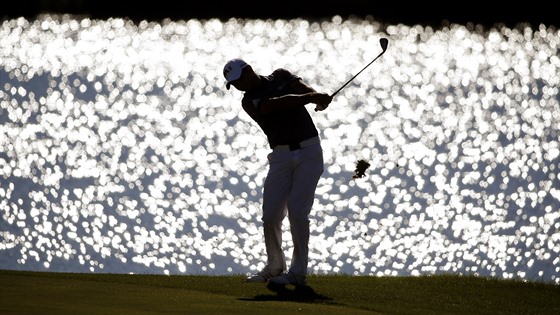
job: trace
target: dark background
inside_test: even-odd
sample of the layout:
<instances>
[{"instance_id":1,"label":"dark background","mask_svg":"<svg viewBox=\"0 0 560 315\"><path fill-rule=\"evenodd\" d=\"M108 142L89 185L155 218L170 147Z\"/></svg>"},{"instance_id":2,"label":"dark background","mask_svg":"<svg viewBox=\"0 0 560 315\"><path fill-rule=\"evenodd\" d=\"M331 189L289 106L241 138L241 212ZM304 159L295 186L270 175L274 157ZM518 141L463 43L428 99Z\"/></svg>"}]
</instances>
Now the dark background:
<instances>
[{"instance_id":1,"label":"dark background","mask_svg":"<svg viewBox=\"0 0 560 315\"><path fill-rule=\"evenodd\" d=\"M446 26L451 23L479 25L487 28L499 25L514 27L527 24L536 27L542 24L556 28L560 25L560 15L551 2L539 1L525 1L520 4L513 1L464 1L460 2L450 1L417 1L409 3L401 1L349 0L282 0L278 1L256 0L209 0L199 1L177 0L144 0L140 1L124 0L15 0L8 3L4 2L0 10L0 18L5 19L24 17L31 19L42 13L71 14L97 19L106 19L112 17L128 18L136 22L144 20L151 21L160 21L167 18L174 20L201 19L217 18L221 19L238 18L292 18L299 17L313 19L329 18L337 14L345 18L354 16L361 18L371 16L377 21L390 24L429 25L436 27Z\"/></svg>"}]
</instances>

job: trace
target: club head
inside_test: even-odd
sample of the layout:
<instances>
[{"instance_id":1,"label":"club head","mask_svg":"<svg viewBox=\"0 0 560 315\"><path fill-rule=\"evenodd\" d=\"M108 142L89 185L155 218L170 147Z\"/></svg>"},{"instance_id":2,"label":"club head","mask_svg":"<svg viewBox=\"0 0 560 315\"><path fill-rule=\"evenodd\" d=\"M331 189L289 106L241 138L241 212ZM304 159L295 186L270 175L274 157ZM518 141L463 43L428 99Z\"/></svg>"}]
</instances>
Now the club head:
<instances>
[{"instance_id":1,"label":"club head","mask_svg":"<svg viewBox=\"0 0 560 315\"><path fill-rule=\"evenodd\" d=\"M381 49L382 47L383 52L387 49L388 43L388 39L386 38L382 38L378 41L380 42Z\"/></svg>"}]
</instances>

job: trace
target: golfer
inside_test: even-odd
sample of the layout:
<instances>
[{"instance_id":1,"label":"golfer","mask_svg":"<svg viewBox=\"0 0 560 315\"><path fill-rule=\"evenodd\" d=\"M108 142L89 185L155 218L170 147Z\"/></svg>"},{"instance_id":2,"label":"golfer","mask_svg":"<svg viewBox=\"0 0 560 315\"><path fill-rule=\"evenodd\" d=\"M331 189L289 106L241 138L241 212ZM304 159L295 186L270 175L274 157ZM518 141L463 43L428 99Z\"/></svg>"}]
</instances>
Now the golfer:
<instances>
[{"instance_id":1,"label":"golfer","mask_svg":"<svg viewBox=\"0 0 560 315\"><path fill-rule=\"evenodd\" d=\"M241 103L243 109L260 127L266 136L272 151L268 155L269 168L263 189L262 219L267 257L266 267L258 273L248 276L245 281L261 283L271 282L275 284L302 286L307 286L308 248L310 232L309 214L312 208L316 188L323 171L323 154L317 129L305 105L315 103L315 111L325 110L333 99L329 94L316 92L299 77L282 68L277 69L267 76L257 74L250 65L241 59L232 59L225 64L223 72L228 90L232 85L238 90L244 92ZM282 247L282 221L288 215L293 244L293 251L290 267L287 271L286 260Z\"/></svg>"}]
</instances>

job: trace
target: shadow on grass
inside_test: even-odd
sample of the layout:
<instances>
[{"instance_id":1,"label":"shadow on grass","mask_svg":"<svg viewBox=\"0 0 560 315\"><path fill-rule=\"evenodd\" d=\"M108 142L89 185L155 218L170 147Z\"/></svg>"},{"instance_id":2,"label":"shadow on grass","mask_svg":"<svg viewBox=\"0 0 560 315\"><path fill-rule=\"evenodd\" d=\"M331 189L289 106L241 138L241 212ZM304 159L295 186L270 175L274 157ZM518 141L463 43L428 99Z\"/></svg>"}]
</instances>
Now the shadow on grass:
<instances>
[{"instance_id":1,"label":"shadow on grass","mask_svg":"<svg viewBox=\"0 0 560 315\"><path fill-rule=\"evenodd\" d=\"M277 285L272 283L268 283L267 288L275 294L259 294L252 298L239 298L239 300L248 301L286 301L310 303L316 303L316 302L332 304L336 304L333 299L327 296L317 293L312 287L308 286L297 286L293 289L290 289L283 285Z\"/></svg>"}]
</instances>

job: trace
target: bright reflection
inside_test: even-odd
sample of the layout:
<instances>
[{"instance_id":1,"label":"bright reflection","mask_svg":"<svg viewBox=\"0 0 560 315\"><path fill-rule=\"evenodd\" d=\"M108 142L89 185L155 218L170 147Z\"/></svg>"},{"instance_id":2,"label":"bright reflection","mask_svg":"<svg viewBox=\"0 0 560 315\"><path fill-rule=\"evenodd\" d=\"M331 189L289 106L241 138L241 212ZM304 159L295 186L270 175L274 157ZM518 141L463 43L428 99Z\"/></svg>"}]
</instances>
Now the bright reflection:
<instances>
[{"instance_id":1,"label":"bright reflection","mask_svg":"<svg viewBox=\"0 0 560 315\"><path fill-rule=\"evenodd\" d=\"M241 56L264 74L279 66L293 70L319 90L334 91L380 52L379 37L389 37L389 50L341 92L327 112L315 113L325 152L325 170L311 215L312 229L309 271L319 274L342 273L361 275L416 275L438 273L457 273L560 282L560 183L557 175L560 164L560 76L560 32L549 29L493 29L483 33L457 25L439 30L417 26L383 25L365 20L306 21L216 20L133 24L120 18L103 21L46 16L34 21L19 19L4 21L0 28L0 256L0 269L181 274L236 274L252 272L264 267L265 254L260 223L260 200L268 150L264 136L239 106L240 92L225 90L221 70L225 60ZM373 163L365 179L351 179L356 160L365 158ZM283 236L287 246L292 246L288 229Z\"/></svg>"}]
</instances>

